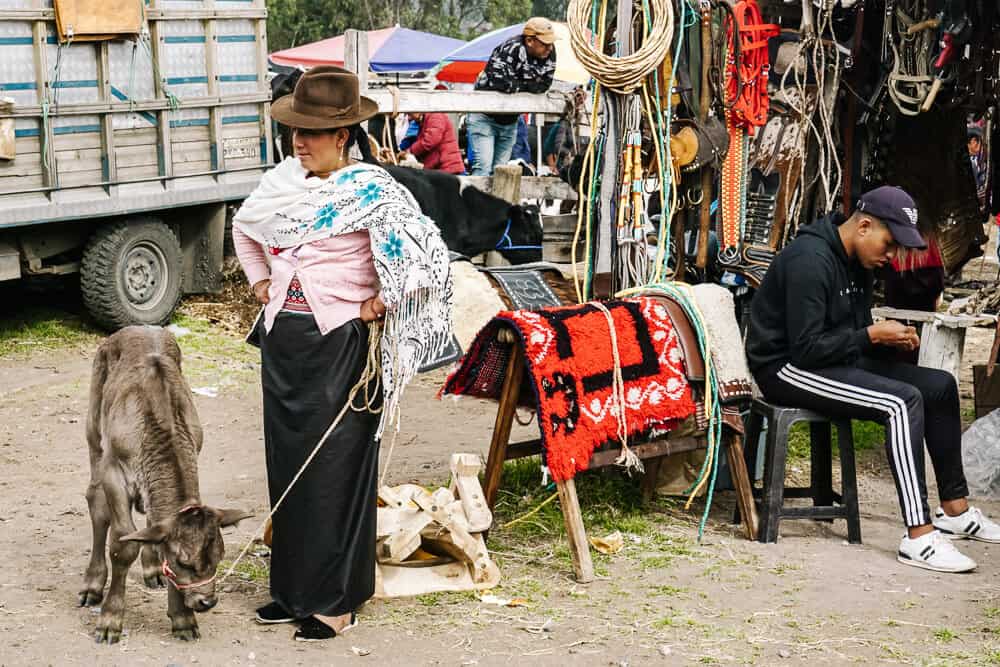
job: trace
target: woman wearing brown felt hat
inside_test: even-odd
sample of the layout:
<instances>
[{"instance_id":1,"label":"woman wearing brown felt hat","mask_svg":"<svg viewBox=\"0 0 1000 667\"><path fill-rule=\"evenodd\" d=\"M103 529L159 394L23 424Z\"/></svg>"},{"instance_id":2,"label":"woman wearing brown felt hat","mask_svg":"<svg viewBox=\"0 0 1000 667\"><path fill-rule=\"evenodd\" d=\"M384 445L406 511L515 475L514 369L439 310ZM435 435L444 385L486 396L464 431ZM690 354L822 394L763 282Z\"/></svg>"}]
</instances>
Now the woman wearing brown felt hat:
<instances>
[{"instance_id":1,"label":"woman wearing brown felt hat","mask_svg":"<svg viewBox=\"0 0 1000 667\"><path fill-rule=\"evenodd\" d=\"M374 592L377 469L379 440L384 427L397 415L402 390L423 361L450 340L450 285L447 249L435 224L423 215L409 192L377 165L352 162L349 149L364 136L359 124L377 113L377 104L361 96L356 75L339 67L321 66L304 73L293 93L272 103L272 117L293 128L294 155L269 171L235 216L233 232L237 253L255 295L264 307L250 338L261 348L264 434L270 499L272 508L271 602L257 610L258 623L299 623L294 639L306 641L328 640L356 624L356 611Z\"/></svg>"}]
</instances>

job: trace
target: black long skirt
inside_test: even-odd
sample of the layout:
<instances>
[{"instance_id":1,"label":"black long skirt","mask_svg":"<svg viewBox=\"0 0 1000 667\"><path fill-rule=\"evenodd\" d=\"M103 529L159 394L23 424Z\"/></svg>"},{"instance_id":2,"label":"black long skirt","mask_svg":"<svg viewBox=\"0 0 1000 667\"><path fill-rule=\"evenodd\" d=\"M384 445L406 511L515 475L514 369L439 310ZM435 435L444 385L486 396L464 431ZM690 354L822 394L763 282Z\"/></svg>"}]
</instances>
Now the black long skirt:
<instances>
[{"instance_id":1,"label":"black long skirt","mask_svg":"<svg viewBox=\"0 0 1000 667\"><path fill-rule=\"evenodd\" d=\"M270 586L272 598L294 617L302 619L315 614L335 616L355 610L374 594L378 444L375 438L379 415L349 409L272 519ZM262 354L263 417L270 502L273 507L340 410L364 369L368 346L368 327L357 318L323 336L310 315L280 312L269 334L260 326L257 332Z\"/></svg>"}]
</instances>

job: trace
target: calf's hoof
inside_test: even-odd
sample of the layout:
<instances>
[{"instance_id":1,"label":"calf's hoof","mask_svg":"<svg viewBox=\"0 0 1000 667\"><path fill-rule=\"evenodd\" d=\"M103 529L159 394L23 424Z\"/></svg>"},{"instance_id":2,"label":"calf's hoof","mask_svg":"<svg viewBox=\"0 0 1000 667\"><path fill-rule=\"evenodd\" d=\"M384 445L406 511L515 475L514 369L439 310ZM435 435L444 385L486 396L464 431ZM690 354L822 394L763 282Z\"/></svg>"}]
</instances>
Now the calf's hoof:
<instances>
[{"instance_id":1,"label":"calf's hoof","mask_svg":"<svg viewBox=\"0 0 1000 667\"><path fill-rule=\"evenodd\" d=\"M96 643L101 644L106 643L109 645L114 644L119 642L122 634L121 627L107 626L103 626L99 625L94 635Z\"/></svg>"},{"instance_id":2,"label":"calf's hoof","mask_svg":"<svg viewBox=\"0 0 1000 667\"><path fill-rule=\"evenodd\" d=\"M182 641L194 641L200 638L200 633L197 626L182 628L173 628L172 633L173 637Z\"/></svg>"},{"instance_id":3,"label":"calf's hoof","mask_svg":"<svg viewBox=\"0 0 1000 667\"><path fill-rule=\"evenodd\" d=\"M78 594L78 602L80 607L86 607L97 606L103 601L103 591L83 590Z\"/></svg>"},{"instance_id":4,"label":"calf's hoof","mask_svg":"<svg viewBox=\"0 0 1000 667\"><path fill-rule=\"evenodd\" d=\"M152 589L158 589L166 587L166 580L159 572L153 573L155 574L144 575L144 582L146 587Z\"/></svg>"}]
</instances>

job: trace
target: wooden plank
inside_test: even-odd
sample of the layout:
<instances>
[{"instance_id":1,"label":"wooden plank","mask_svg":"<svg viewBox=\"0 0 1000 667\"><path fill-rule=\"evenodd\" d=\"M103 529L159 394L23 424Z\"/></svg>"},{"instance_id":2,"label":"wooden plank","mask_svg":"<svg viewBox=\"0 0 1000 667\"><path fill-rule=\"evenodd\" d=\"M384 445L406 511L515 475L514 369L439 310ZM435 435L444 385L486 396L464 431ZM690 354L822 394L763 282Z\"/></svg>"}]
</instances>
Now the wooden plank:
<instances>
[{"instance_id":1,"label":"wooden plank","mask_svg":"<svg viewBox=\"0 0 1000 667\"><path fill-rule=\"evenodd\" d=\"M76 133L55 135L52 141L53 150L57 153L78 150L100 150L102 146L101 132L82 132Z\"/></svg>"},{"instance_id":2,"label":"wooden plank","mask_svg":"<svg viewBox=\"0 0 1000 667\"><path fill-rule=\"evenodd\" d=\"M211 135L208 125L197 125L195 126L188 126L176 127L172 129L171 137L173 142L178 143L200 141L209 142Z\"/></svg>"},{"instance_id":3,"label":"wooden plank","mask_svg":"<svg viewBox=\"0 0 1000 667\"><path fill-rule=\"evenodd\" d=\"M64 187L84 185L97 185L103 182L103 171L100 167L100 162L97 161L98 168L85 171L61 172L59 181L60 187Z\"/></svg>"},{"instance_id":4,"label":"wooden plank","mask_svg":"<svg viewBox=\"0 0 1000 667\"><path fill-rule=\"evenodd\" d=\"M33 25L33 57L35 72L36 91L39 108L38 114L41 115L41 107L45 102L48 90L47 85L48 68L47 55L47 27L45 22L37 21ZM44 185L53 187L58 182L53 145L52 122L42 123L40 118L39 123L41 143L45 150L40 161L42 169Z\"/></svg>"},{"instance_id":5,"label":"wooden plank","mask_svg":"<svg viewBox=\"0 0 1000 667\"><path fill-rule=\"evenodd\" d=\"M540 199L577 200L577 194L567 183L555 177L544 177L522 176L520 186L521 199ZM471 185L486 192L493 192L493 177L459 176L463 185Z\"/></svg>"},{"instance_id":6,"label":"wooden plank","mask_svg":"<svg viewBox=\"0 0 1000 667\"><path fill-rule=\"evenodd\" d=\"M521 188L522 170L520 166L510 165L503 165L495 167L492 183L491 193L492 195L513 204L521 202Z\"/></svg>"},{"instance_id":7,"label":"wooden plank","mask_svg":"<svg viewBox=\"0 0 1000 667\"><path fill-rule=\"evenodd\" d=\"M219 96L219 72L217 60L218 55L216 33L216 26L214 18L203 21L205 38L206 70L209 96L214 98ZM210 158L213 170L225 170L226 162L222 145L222 120L223 110L219 107L212 107L209 111L210 149Z\"/></svg>"},{"instance_id":8,"label":"wooden plank","mask_svg":"<svg viewBox=\"0 0 1000 667\"><path fill-rule=\"evenodd\" d=\"M460 113L479 112L502 113L542 113L562 115L566 104L565 97L558 93L534 94L528 93L506 94L489 91L426 91L405 89L399 91L398 112L439 112ZM393 113L393 95L386 89L369 89L363 94L378 103L380 113Z\"/></svg>"},{"instance_id":9,"label":"wooden plank","mask_svg":"<svg viewBox=\"0 0 1000 667\"><path fill-rule=\"evenodd\" d=\"M922 323L935 322L940 326L944 326L952 328L975 327L985 327L992 326L997 322L997 317L991 314L971 315L955 315L925 311L908 310L885 307L877 307L872 309L872 316L887 319Z\"/></svg>"},{"instance_id":10,"label":"wooden plank","mask_svg":"<svg viewBox=\"0 0 1000 667\"><path fill-rule=\"evenodd\" d=\"M481 466L479 455L463 453L456 453L451 455L450 466L452 477L451 485L456 497L460 500L468 523L470 532L482 532L487 530L491 527L493 519L492 514L486 505L484 492L479 480L478 474Z\"/></svg>"},{"instance_id":11,"label":"wooden plank","mask_svg":"<svg viewBox=\"0 0 1000 667\"><path fill-rule=\"evenodd\" d=\"M358 77L360 91L367 96L369 72L369 54L367 33L349 28L344 35L344 57L345 69L355 73Z\"/></svg>"},{"instance_id":12,"label":"wooden plank","mask_svg":"<svg viewBox=\"0 0 1000 667\"><path fill-rule=\"evenodd\" d=\"M706 447L704 438L686 437L669 440L659 440L652 442L630 445L630 448L641 460L690 451ZM594 469L616 464L615 460L620 456L620 449L614 445L608 449L594 452L587 469Z\"/></svg>"},{"instance_id":13,"label":"wooden plank","mask_svg":"<svg viewBox=\"0 0 1000 667\"><path fill-rule=\"evenodd\" d=\"M254 21L254 30L256 38L256 42L257 72L267 72L269 68L268 61L267 32L267 22L263 19L258 19ZM271 91L266 77L258 77L258 84L262 93L267 94L270 98Z\"/></svg>"},{"instance_id":14,"label":"wooden plank","mask_svg":"<svg viewBox=\"0 0 1000 667\"><path fill-rule=\"evenodd\" d=\"M0 178L7 177L26 177L38 175L43 175L42 180L44 185L48 183L48 179L44 176L46 172L42 164L40 154L36 154L18 155L16 159L12 161L4 161L0 162Z\"/></svg>"},{"instance_id":15,"label":"wooden plank","mask_svg":"<svg viewBox=\"0 0 1000 667\"><path fill-rule=\"evenodd\" d=\"M115 140L116 146L120 149L127 147L143 147L147 150L153 153L155 163L155 153L158 139L156 127L143 128L119 129L115 131Z\"/></svg>"},{"instance_id":16,"label":"wooden plank","mask_svg":"<svg viewBox=\"0 0 1000 667\"><path fill-rule=\"evenodd\" d=\"M379 560L394 563L401 562L410 556L421 545L421 531L432 522L432 518L427 512L416 510L378 508L379 524L385 523L384 530L388 531L385 537L380 541L377 556ZM393 513L395 517L384 516L388 513Z\"/></svg>"},{"instance_id":17,"label":"wooden plank","mask_svg":"<svg viewBox=\"0 0 1000 667\"><path fill-rule=\"evenodd\" d=\"M207 164L211 164L210 151L210 142L206 141L195 141L193 142L174 142L172 147L174 156L174 164L175 166L194 161L203 162Z\"/></svg>"},{"instance_id":18,"label":"wooden plank","mask_svg":"<svg viewBox=\"0 0 1000 667\"><path fill-rule=\"evenodd\" d=\"M104 181L116 181L118 177L115 143L115 132L113 123L114 115L110 113L101 115L101 131L100 135L102 155L105 172ZM98 53L97 64L98 83L100 96L103 101L110 101L113 97L111 92L109 42L101 41L95 47Z\"/></svg>"},{"instance_id":19,"label":"wooden plank","mask_svg":"<svg viewBox=\"0 0 1000 667\"><path fill-rule=\"evenodd\" d=\"M955 377L956 383L960 382L960 374L966 334L966 328L954 328L928 323L922 328L918 362L919 367L935 368L948 371Z\"/></svg>"},{"instance_id":20,"label":"wooden plank","mask_svg":"<svg viewBox=\"0 0 1000 667\"><path fill-rule=\"evenodd\" d=\"M44 178L41 173L40 167L37 174L27 175L5 176L0 175L0 194L5 194L16 193L26 189L30 189L42 187L46 185Z\"/></svg>"},{"instance_id":21,"label":"wooden plank","mask_svg":"<svg viewBox=\"0 0 1000 667\"><path fill-rule=\"evenodd\" d=\"M154 112L171 108L166 98L158 100L142 100L133 102L95 103L60 103L59 108L59 116L86 115L95 115L105 113ZM183 109L210 108L217 106L224 106L265 103L270 99L268 95L255 93L223 96L215 98L203 96L186 96L178 100L178 108ZM29 118L38 118L41 114L41 105L24 105L15 108L13 112L0 114L0 117Z\"/></svg>"},{"instance_id":22,"label":"wooden plank","mask_svg":"<svg viewBox=\"0 0 1000 667\"><path fill-rule=\"evenodd\" d=\"M565 481L556 482L557 491L561 507L572 559L575 577L579 583L588 583L594 580L593 565L589 550L589 544L581 514L574 481L570 479Z\"/></svg>"},{"instance_id":23,"label":"wooden plank","mask_svg":"<svg viewBox=\"0 0 1000 667\"><path fill-rule=\"evenodd\" d=\"M210 161L207 160L203 161L174 163L174 176L178 176L194 174L202 174L211 171L211 165Z\"/></svg>"}]
</instances>

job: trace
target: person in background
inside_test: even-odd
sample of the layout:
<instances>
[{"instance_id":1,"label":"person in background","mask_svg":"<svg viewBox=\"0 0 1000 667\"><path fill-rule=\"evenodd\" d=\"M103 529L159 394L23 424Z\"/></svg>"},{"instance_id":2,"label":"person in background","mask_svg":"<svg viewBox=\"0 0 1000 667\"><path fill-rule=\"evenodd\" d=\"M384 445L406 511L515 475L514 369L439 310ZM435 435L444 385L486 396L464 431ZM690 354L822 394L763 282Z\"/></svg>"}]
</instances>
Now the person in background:
<instances>
[{"instance_id":1,"label":"person in background","mask_svg":"<svg viewBox=\"0 0 1000 667\"><path fill-rule=\"evenodd\" d=\"M927 249L901 248L891 260L891 270L886 270L883 276L885 288L886 305L897 309L934 312L944 290L945 275L940 251L934 238L927 237ZM914 364L918 361L918 350L896 350L895 359Z\"/></svg>"},{"instance_id":2,"label":"person in background","mask_svg":"<svg viewBox=\"0 0 1000 667\"><path fill-rule=\"evenodd\" d=\"M545 93L552 83L556 65L556 55L554 45L556 38L552 22L545 18L535 17L525 23L522 34L503 42L495 48L475 84L475 90L486 90L512 94L520 92ZM489 176L495 167L510 160L517 137L517 114L495 114L473 113L468 118L469 136L473 154L472 175Z\"/></svg>"},{"instance_id":3,"label":"person in background","mask_svg":"<svg viewBox=\"0 0 1000 667\"><path fill-rule=\"evenodd\" d=\"M987 163L983 145L983 129L976 125L971 125L967 127L968 135L967 147L976 185L977 194L980 204L980 208L985 210L986 204L987 172Z\"/></svg>"},{"instance_id":4,"label":"person in background","mask_svg":"<svg viewBox=\"0 0 1000 667\"><path fill-rule=\"evenodd\" d=\"M529 132L527 124L523 115L519 115L517 123L517 134L515 144L512 151L511 160L520 161L534 169L534 166L528 132Z\"/></svg>"},{"instance_id":5,"label":"person in background","mask_svg":"<svg viewBox=\"0 0 1000 667\"><path fill-rule=\"evenodd\" d=\"M570 164L578 152L578 142L576 137L574 125L577 121L586 101L586 94L583 86L578 86L573 90L572 99L573 106L571 115L560 119L558 123L552 126L546 135L543 145L543 161L554 174L558 174L562 169Z\"/></svg>"},{"instance_id":6,"label":"person in background","mask_svg":"<svg viewBox=\"0 0 1000 667\"><path fill-rule=\"evenodd\" d=\"M408 152L418 159L426 169L438 170L457 175L465 175L465 168L453 126L446 113L410 113L407 118L418 124L418 133L414 141L409 145ZM406 151L400 154L400 160L406 159Z\"/></svg>"}]
</instances>

